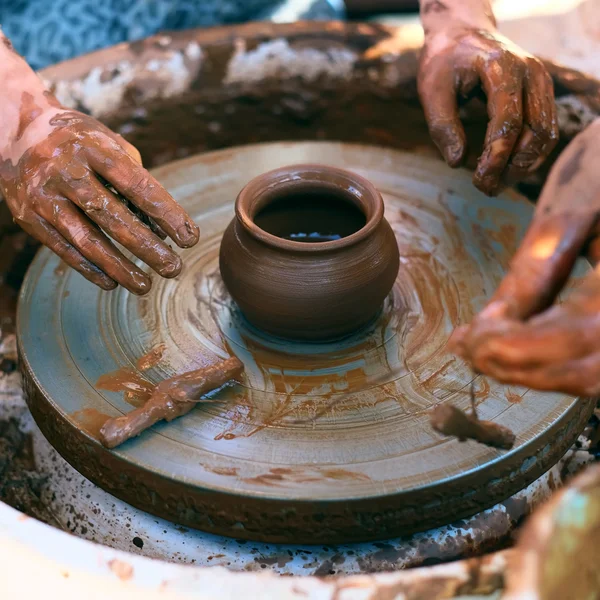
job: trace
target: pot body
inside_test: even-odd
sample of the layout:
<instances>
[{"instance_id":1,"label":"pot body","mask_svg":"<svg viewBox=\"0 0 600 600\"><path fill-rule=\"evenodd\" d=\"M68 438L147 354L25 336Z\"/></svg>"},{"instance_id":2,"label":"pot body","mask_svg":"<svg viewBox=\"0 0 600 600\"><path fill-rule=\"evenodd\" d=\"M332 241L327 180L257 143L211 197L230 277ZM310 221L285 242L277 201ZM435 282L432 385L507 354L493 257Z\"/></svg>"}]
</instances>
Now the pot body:
<instances>
[{"instance_id":1,"label":"pot body","mask_svg":"<svg viewBox=\"0 0 600 600\"><path fill-rule=\"evenodd\" d=\"M300 340L324 341L345 336L366 324L376 316L385 298L392 288L399 269L399 253L395 236L388 222L381 216L359 239L351 244L311 244L311 250L301 243L286 243L283 248L262 237L254 235L252 228L245 225L236 205L236 215L228 227L223 237L220 250L220 268L222 277L232 297L251 324L275 336ZM383 200L375 189L368 201L372 204L380 204L383 213ZM237 200L244 202L244 191Z\"/></svg>"}]
</instances>

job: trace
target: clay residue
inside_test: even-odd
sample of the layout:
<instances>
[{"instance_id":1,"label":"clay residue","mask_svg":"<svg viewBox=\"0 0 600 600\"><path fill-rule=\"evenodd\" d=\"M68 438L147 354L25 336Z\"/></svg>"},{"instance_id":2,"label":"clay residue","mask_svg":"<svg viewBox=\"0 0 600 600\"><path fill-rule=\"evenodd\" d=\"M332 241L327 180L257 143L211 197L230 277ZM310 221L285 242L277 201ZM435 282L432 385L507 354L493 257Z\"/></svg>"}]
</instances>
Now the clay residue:
<instances>
[{"instance_id":1,"label":"clay residue","mask_svg":"<svg viewBox=\"0 0 600 600\"><path fill-rule=\"evenodd\" d=\"M206 470L219 475L228 476L238 476L238 469L231 467L210 467L205 465L204 467Z\"/></svg>"},{"instance_id":2,"label":"clay residue","mask_svg":"<svg viewBox=\"0 0 600 600\"><path fill-rule=\"evenodd\" d=\"M0 31L0 40L6 48L10 51L14 53L15 51L11 41L3 35L2 34L1 29Z\"/></svg>"},{"instance_id":3,"label":"clay residue","mask_svg":"<svg viewBox=\"0 0 600 600\"><path fill-rule=\"evenodd\" d=\"M277 567L282 568L288 563L293 561L294 559L293 555L286 553L281 553L276 555L270 556L260 556L254 557L254 562L259 564L268 566L277 565Z\"/></svg>"},{"instance_id":4,"label":"clay residue","mask_svg":"<svg viewBox=\"0 0 600 600\"><path fill-rule=\"evenodd\" d=\"M60 260L58 264L55 268L53 272L56 277L62 277L68 270L68 266L64 261Z\"/></svg>"},{"instance_id":5,"label":"clay residue","mask_svg":"<svg viewBox=\"0 0 600 600\"><path fill-rule=\"evenodd\" d=\"M270 486L277 486L285 484L304 484L322 482L327 479L340 481L347 480L363 481L367 482L371 481L370 477L362 473L347 470L339 468L308 468L300 466L298 467L278 467L272 468L266 473L250 478L243 479L244 483L259 484Z\"/></svg>"},{"instance_id":6,"label":"clay residue","mask_svg":"<svg viewBox=\"0 0 600 600\"><path fill-rule=\"evenodd\" d=\"M514 392L507 388L505 392L505 396L508 402L513 403L520 403L522 399L522 396Z\"/></svg>"},{"instance_id":7,"label":"clay residue","mask_svg":"<svg viewBox=\"0 0 600 600\"><path fill-rule=\"evenodd\" d=\"M100 376L96 383L98 389L114 392L124 392L124 400L128 403L134 406L139 406L148 400L155 388L153 384L146 379L137 371L129 367L123 367L112 372Z\"/></svg>"},{"instance_id":8,"label":"clay residue","mask_svg":"<svg viewBox=\"0 0 600 600\"><path fill-rule=\"evenodd\" d=\"M489 396L491 388L489 381L485 378L480 378L480 388L474 390L474 395L477 400L481 399L485 399Z\"/></svg>"},{"instance_id":9,"label":"clay residue","mask_svg":"<svg viewBox=\"0 0 600 600\"><path fill-rule=\"evenodd\" d=\"M54 94L49 91L50 90L45 90L43 93L44 98L45 98L49 105L55 108L64 108L61 104L57 99Z\"/></svg>"},{"instance_id":10,"label":"clay residue","mask_svg":"<svg viewBox=\"0 0 600 600\"><path fill-rule=\"evenodd\" d=\"M161 360L163 356L166 349L166 344L162 343L152 349L137 360L136 364L137 368L141 371L145 371L157 365Z\"/></svg>"},{"instance_id":11,"label":"clay residue","mask_svg":"<svg viewBox=\"0 0 600 600\"><path fill-rule=\"evenodd\" d=\"M473 440L491 447L508 450L513 447L515 440L515 434L507 428L495 423L478 419L477 414L467 414L456 407L448 404L440 404L433 409L430 416L431 425L434 430L443 435L455 437L460 441Z\"/></svg>"},{"instance_id":12,"label":"clay residue","mask_svg":"<svg viewBox=\"0 0 600 600\"><path fill-rule=\"evenodd\" d=\"M74 422L83 430L95 439L100 440L100 431L103 426L111 417L93 408L88 408L76 411L70 415Z\"/></svg>"},{"instance_id":13,"label":"clay residue","mask_svg":"<svg viewBox=\"0 0 600 600\"><path fill-rule=\"evenodd\" d=\"M342 565L345 561L345 557L342 553L338 553L333 555L330 559L325 560L312 574L313 576L318 577L324 577L328 576L335 575L339 569L338 565Z\"/></svg>"},{"instance_id":14,"label":"clay residue","mask_svg":"<svg viewBox=\"0 0 600 600\"><path fill-rule=\"evenodd\" d=\"M100 432L100 439L103 445L108 448L114 448L128 440L135 437L162 420L170 421L191 411L204 395L221 387L231 380L240 376L243 370L243 364L235 357L233 357L201 369L184 373L163 381L156 385L149 400L142 406L121 417L113 418L104 423Z\"/></svg>"},{"instance_id":15,"label":"clay residue","mask_svg":"<svg viewBox=\"0 0 600 600\"><path fill-rule=\"evenodd\" d=\"M321 469L320 471L325 478L330 479L340 480L347 479L351 479L363 481L370 481L370 477L362 473L355 472L344 469L336 468Z\"/></svg>"}]
</instances>

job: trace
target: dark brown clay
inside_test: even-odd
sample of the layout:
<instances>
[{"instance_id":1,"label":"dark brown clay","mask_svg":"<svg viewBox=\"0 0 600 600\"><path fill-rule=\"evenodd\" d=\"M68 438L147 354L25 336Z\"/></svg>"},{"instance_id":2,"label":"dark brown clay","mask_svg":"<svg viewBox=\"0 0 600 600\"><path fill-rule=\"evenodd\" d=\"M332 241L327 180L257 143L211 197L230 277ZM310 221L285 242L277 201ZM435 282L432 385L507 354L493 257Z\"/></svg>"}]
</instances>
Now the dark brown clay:
<instances>
[{"instance_id":1,"label":"dark brown clay","mask_svg":"<svg viewBox=\"0 0 600 600\"><path fill-rule=\"evenodd\" d=\"M340 169L319 165L296 165L271 171L252 180L240 193L236 202L236 215L223 236L220 252L221 275L231 295L245 316L253 325L276 336L302 340L325 340L342 337L363 326L375 317L395 281L399 266L399 253L394 233L384 217L384 205L380 194L372 184L360 176Z\"/></svg>"}]
</instances>

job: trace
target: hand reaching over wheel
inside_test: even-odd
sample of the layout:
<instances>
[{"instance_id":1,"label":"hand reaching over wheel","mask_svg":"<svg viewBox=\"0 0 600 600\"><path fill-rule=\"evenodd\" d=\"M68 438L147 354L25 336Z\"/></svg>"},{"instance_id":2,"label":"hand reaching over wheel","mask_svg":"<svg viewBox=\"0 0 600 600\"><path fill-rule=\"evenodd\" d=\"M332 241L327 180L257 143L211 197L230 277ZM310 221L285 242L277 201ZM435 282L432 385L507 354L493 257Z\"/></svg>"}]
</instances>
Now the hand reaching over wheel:
<instances>
[{"instance_id":1,"label":"hand reaching over wheel","mask_svg":"<svg viewBox=\"0 0 600 600\"><path fill-rule=\"evenodd\" d=\"M431 135L447 163L454 168L460 166L466 157L467 143L464 129L459 116L459 98L468 99L480 90L485 94L489 119L483 150L473 178L475 186L488 195L498 194L503 182L513 182L536 170L548 156L558 141L558 128L552 80L541 62L499 34L488 2L479 0L424 0L421 5L421 14L425 32L425 45L422 53L418 83L420 96Z\"/></svg>"},{"instance_id":2,"label":"hand reaching over wheel","mask_svg":"<svg viewBox=\"0 0 600 600\"><path fill-rule=\"evenodd\" d=\"M541 390L549 390L587 396L600 395L600 174L600 119L591 125L572 141L553 167L536 208L534 218L505 278L489 304L470 325L457 329L451 340L451 348L473 365L475 369L502 382L522 385ZM561 304L557 302L558 295L564 289L579 255L586 256L594 268Z\"/></svg>"},{"instance_id":3,"label":"hand reaching over wheel","mask_svg":"<svg viewBox=\"0 0 600 600\"><path fill-rule=\"evenodd\" d=\"M143 168L139 153L132 145L91 117L62 107L20 57L14 53L0 33L0 78L5 85L0 94L4 109L0 117L0 189L16 222L28 233L55 252L68 264L102 289L112 289L119 285L138 295L150 291L151 278L120 251L110 238L120 244L163 277L175 277L182 269L181 259L162 238L168 235L179 247L186 248L198 243L199 231L193 221L162 186Z\"/></svg>"}]
</instances>

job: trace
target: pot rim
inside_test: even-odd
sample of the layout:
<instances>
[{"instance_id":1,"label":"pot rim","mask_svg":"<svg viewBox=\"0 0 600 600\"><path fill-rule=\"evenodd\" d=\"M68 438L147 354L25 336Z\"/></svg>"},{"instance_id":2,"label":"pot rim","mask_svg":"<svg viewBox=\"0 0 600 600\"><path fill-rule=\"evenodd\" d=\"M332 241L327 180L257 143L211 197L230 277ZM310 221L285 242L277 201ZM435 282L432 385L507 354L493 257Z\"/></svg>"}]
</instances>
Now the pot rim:
<instances>
[{"instance_id":1,"label":"pot rim","mask_svg":"<svg viewBox=\"0 0 600 600\"><path fill-rule=\"evenodd\" d=\"M365 178L353 172L322 164L307 163L290 165L272 170L254 178L239 192L235 205L236 217L249 234L266 244L277 249L298 252L326 252L346 248L362 241L370 236L383 220L384 212L384 203L381 195L375 186ZM321 186L323 191L351 201L360 208L366 218L366 224L354 233L341 239L325 242L303 242L284 239L269 233L256 225L253 219L260 210L286 193L297 193L307 188L314 189ZM278 193L278 188L282 189L283 193Z\"/></svg>"}]
</instances>

